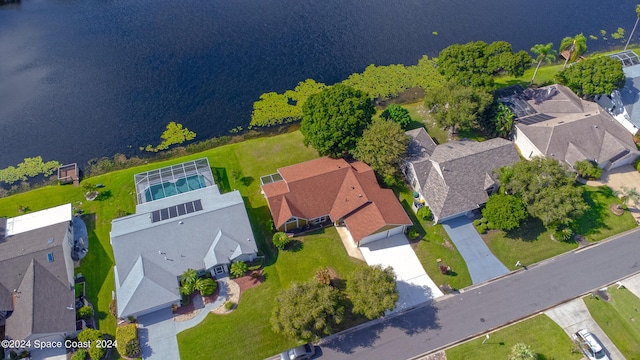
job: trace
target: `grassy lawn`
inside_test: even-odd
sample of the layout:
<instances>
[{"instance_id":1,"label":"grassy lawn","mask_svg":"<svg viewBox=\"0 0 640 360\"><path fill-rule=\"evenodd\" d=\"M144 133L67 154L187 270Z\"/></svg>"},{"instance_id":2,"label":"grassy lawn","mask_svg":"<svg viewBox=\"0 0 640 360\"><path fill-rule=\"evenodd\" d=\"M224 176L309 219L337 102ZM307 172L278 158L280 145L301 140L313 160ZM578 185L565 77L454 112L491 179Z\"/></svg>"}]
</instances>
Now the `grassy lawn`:
<instances>
[{"instance_id":1,"label":"grassy lawn","mask_svg":"<svg viewBox=\"0 0 640 360\"><path fill-rule=\"evenodd\" d=\"M577 244L552 240L551 235L554 231L545 227L540 220L530 218L517 229L506 233L502 231L495 230L481 235L494 255L511 270L516 269L515 264L518 260L524 265L529 265L560 254L573 249L577 248ZM575 233L584 235L588 241L597 241L636 227L633 217L627 212L621 216L617 216L611 213L609 206L618 200L606 186L598 187L584 186L584 199L590 207L588 211L575 221L573 225Z\"/></svg>"},{"instance_id":2,"label":"grassy lawn","mask_svg":"<svg viewBox=\"0 0 640 360\"><path fill-rule=\"evenodd\" d=\"M425 126L430 136L434 139L437 144L442 144L448 142L448 132L440 128L432 117L425 112L422 102L417 103L401 105L408 110L411 117L414 121L409 128L414 129L423 126ZM459 130L456 139L469 139L475 141L484 141L489 138L480 131L476 129L471 129L467 130Z\"/></svg>"},{"instance_id":3,"label":"grassy lawn","mask_svg":"<svg viewBox=\"0 0 640 360\"><path fill-rule=\"evenodd\" d=\"M317 270L325 266L333 268L341 279L345 278L361 261L349 257L335 229L332 227L316 233L295 238L301 242L296 251L283 251L278 253L278 261L264 270L266 278L265 283L242 294L237 310L228 315L210 315L198 326L182 332L177 336L182 359L262 359L296 345L296 341L273 332L269 321L274 303L274 299L280 289L288 287L292 282L303 282L312 278ZM345 329L365 321L366 319L350 316L340 326Z\"/></svg>"},{"instance_id":4,"label":"grassy lawn","mask_svg":"<svg viewBox=\"0 0 640 360\"><path fill-rule=\"evenodd\" d=\"M468 359L480 360L485 359L508 359L512 346L518 343L529 344L538 355L538 359L581 359L583 355L571 353L573 345L571 340L561 328L545 315L539 315L532 318L497 331L490 334L490 338L482 345L485 336L462 344L450 349L446 350L447 360Z\"/></svg>"},{"instance_id":5,"label":"grassy lawn","mask_svg":"<svg viewBox=\"0 0 640 360\"><path fill-rule=\"evenodd\" d=\"M70 202L76 206L82 203L89 234L89 252L76 272L84 275L86 279L86 296L95 307L99 329L106 333L115 334L116 319L109 314L109 305L114 287L113 269L114 261L109 239L110 223L112 219L123 213L134 213L135 206L133 174L197 158L208 157L215 174L218 178L226 176L229 188L240 190L245 200L258 246L268 257L267 263L273 262L274 258L265 243L266 231L262 224L269 215L265 200L260 193L259 176L275 172L277 168L318 157L315 149L303 147L302 136L298 131L277 136L255 139L220 147L180 158L154 163L101 175L90 179L93 183L101 183L105 185L101 199L90 202L85 201L82 189L70 185L46 187L0 199L0 216L17 216L19 206L27 207L31 212ZM233 177L234 172L238 172L241 176Z\"/></svg>"},{"instance_id":6,"label":"grassy lawn","mask_svg":"<svg viewBox=\"0 0 640 360\"><path fill-rule=\"evenodd\" d=\"M423 267L430 277L438 286L446 284L455 289L461 289L471 285L472 281L465 262L441 224L433 225L429 222L417 218L411 207L412 196L409 190L405 188L400 193L401 202L405 211L410 217L422 236L421 240L412 246ZM439 271L436 260L441 259L443 263L451 267L450 275L444 275Z\"/></svg>"},{"instance_id":7,"label":"grassy lawn","mask_svg":"<svg viewBox=\"0 0 640 360\"><path fill-rule=\"evenodd\" d=\"M546 65L543 64L539 69L535 79L534 84L541 86L549 85L554 83L554 76L563 69L563 62L558 64ZM526 88L529 84L535 70L535 65L525 71L523 76L516 78L512 76L504 76L496 77L495 80L496 87L500 88L519 84Z\"/></svg>"},{"instance_id":8,"label":"grassy lawn","mask_svg":"<svg viewBox=\"0 0 640 360\"><path fill-rule=\"evenodd\" d=\"M640 299L626 289L616 289L617 286L608 287L608 292L611 298L611 302L607 302L597 298L585 297L584 300L591 315L598 324L611 340L627 359L640 359L640 320L638 312L640 308Z\"/></svg>"},{"instance_id":9,"label":"grassy lawn","mask_svg":"<svg viewBox=\"0 0 640 360\"><path fill-rule=\"evenodd\" d=\"M597 187L585 186L583 197L585 201L589 206L590 210L576 220L574 227L575 233L584 235L589 241L598 241L627 230L634 228L636 224L634 219L630 212L626 211L622 216L617 216L610 211L610 206L619 203L619 198L615 196L609 187L605 186Z\"/></svg>"}]
</instances>

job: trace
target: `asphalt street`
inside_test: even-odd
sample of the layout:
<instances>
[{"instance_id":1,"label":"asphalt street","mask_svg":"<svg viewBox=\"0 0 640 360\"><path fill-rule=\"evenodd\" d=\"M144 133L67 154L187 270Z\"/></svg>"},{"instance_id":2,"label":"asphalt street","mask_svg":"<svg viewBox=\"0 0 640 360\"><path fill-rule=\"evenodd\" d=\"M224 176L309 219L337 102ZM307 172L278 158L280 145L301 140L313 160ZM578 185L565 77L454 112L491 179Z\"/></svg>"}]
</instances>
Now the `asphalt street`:
<instances>
[{"instance_id":1,"label":"asphalt street","mask_svg":"<svg viewBox=\"0 0 640 360\"><path fill-rule=\"evenodd\" d=\"M640 228L628 233L583 249L562 255L477 287L468 288L465 292L436 301L398 316L392 317L365 327L325 339L321 344L322 359L365 359L372 360L407 359L507 324L536 313L640 271Z\"/></svg>"}]
</instances>

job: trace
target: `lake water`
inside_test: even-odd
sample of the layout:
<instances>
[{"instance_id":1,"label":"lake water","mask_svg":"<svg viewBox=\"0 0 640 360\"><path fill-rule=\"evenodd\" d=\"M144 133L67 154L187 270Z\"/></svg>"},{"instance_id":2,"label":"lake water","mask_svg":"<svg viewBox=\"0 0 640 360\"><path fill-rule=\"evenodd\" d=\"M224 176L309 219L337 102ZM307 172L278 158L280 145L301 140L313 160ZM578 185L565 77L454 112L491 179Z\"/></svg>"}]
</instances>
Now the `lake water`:
<instances>
[{"instance_id":1,"label":"lake water","mask_svg":"<svg viewBox=\"0 0 640 360\"><path fill-rule=\"evenodd\" d=\"M634 1L568 0L486 0L482 1L438 0L329 0L315 1L293 0L180 0L23 0L21 4L0 7L0 168L20 162L24 157L41 155L47 160L84 163L91 158L119 153L136 154L139 146L157 142L168 121L176 121L195 131L200 139L227 134L230 128L248 125L253 102L265 91L281 92L310 77L328 84L339 81L371 64L416 63L423 53L433 56L448 45L476 40L507 40L517 49L527 50L537 43L559 42L562 37L582 32L599 36L601 28L611 33L620 26L630 32L636 18ZM589 50L601 50L623 41L588 40Z\"/></svg>"}]
</instances>

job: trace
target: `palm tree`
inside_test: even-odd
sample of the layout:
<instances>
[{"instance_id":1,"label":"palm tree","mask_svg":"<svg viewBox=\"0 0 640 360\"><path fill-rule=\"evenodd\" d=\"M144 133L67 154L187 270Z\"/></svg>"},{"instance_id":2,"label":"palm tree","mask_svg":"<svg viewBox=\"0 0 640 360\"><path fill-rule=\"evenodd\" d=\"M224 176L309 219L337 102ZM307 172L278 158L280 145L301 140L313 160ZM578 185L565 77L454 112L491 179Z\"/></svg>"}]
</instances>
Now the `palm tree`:
<instances>
[{"instance_id":1,"label":"palm tree","mask_svg":"<svg viewBox=\"0 0 640 360\"><path fill-rule=\"evenodd\" d=\"M517 343L512 347L510 357L509 355L509 360L534 360L538 359L537 353L531 349L529 345L522 343Z\"/></svg>"},{"instance_id":2,"label":"palm tree","mask_svg":"<svg viewBox=\"0 0 640 360\"><path fill-rule=\"evenodd\" d=\"M180 281L181 285L180 289L180 293L184 295L190 295L194 290L198 281L198 273L196 270L189 268L180 276Z\"/></svg>"},{"instance_id":3,"label":"palm tree","mask_svg":"<svg viewBox=\"0 0 640 360\"><path fill-rule=\"evenodd\" d=\"M640 201L640 192L635 188L628 188L623 186L621 192L619 193L623 196L621 196L621 200L623 204L628 206L629 202L633 201L633 203L637 205Z\"/></svg>"},{"instance_id":4,"label":"palm tree","mask_svg":"<svg viewBox=\"0 0 640 360\"><path fill-rule=\"evenodd\" d=\"M539 68L544 61L550 63L556 60L556 55L555 57L556 52L552 49L553 43L549 43L545 45L541 44L537 44L529 50L536 55L536 60L538 62L531 81L531 85L533 83L539 69Z\"/></svg>"},{"instance_id":5,"label":"palm tree","mask_svg":"<svg viewBox=\"0 0 640 360\"><path fill-rule=\"evenodd\" d=\"M637 18L631 33L625 46L624 49L626 51L628 46L630 42L634 32L640 20L640 5L636 5L635 12L636 10Z\"/></svg>"},{"instance_id":6,"label":"palm tree","mask_svg":"<svg viewBox=\"0 0 640 360\"><path fill-rule=\"evenodd\" d=\"M212 295L216 288L216 283L214 282L212 278L205 278L203 279L198 279L196 283L195 284L195 290L201 291L200 292L202 296L207 296Z\"/></svg>"},{"instance_id":7,"label":"palm tree","mask_svg":"<svg viewBox=\"0 0 640 360\"><path fill-rule=\"evenodd\" d=\"M569 60L574 61L585 52L587 48L586 41L586 37L581 33L573 37L566 37L561 41L560 46L560 52L567 50L569 51L569 56L567 56L564 64L563 69L565 68Z\"/></svg>"}]
</instances>

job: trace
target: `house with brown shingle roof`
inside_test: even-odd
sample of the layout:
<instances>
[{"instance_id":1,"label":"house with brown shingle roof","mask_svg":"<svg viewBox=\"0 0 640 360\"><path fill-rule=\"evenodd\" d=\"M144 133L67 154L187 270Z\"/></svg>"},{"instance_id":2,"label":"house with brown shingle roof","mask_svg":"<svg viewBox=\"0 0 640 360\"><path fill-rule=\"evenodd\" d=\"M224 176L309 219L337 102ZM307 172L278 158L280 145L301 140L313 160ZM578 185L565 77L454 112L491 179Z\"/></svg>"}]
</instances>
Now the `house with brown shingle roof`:
<instances>
[{"instance_id":1,"label":"house with brown shingle roof","mask_svg":"<svg viewBox=\"0 0 640 360\"><path fill-rule=\"evenodd\" d=\"M633 163L640 153L638 151L629 132L597 103L582 100L567 87L558 84L538 89L515 89L513 94L501 97L501 101L509 106L516 115L515 122L514 141L522 156L529 160L536 156L552 158L573 167L577 161L587 160L596 162L598 166L606 170Z\"/></svg>"},{"instance_id":2,"label":"house with brown shingle roof","mask_svg":"<svg viewBox=\"0 0 640 360\"><path fill-rule=\"evenodd\" d=\"M363 162L348 162L343 159L333 159L325 157L278 169L276 174L261 177L261 188L267 200L276 228L280 231L289 232L311 226L332 223L338 226L346 226L356 244L361 245L402 233L411 222L391 190L380 188L372 169Z\"/></svg>"}]
</instances>

